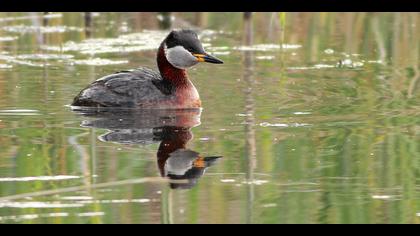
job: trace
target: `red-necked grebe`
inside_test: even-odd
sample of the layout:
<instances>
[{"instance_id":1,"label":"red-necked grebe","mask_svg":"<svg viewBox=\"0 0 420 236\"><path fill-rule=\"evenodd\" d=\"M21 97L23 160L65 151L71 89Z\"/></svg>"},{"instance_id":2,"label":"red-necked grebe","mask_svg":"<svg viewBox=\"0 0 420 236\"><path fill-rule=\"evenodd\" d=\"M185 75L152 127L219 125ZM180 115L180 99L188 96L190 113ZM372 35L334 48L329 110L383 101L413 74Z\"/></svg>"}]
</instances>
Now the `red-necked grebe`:
<instances>
[{"instance_id":1,"label":"red-necked grebe","mask_svg":"<svg viewBox=\"0 0 420 236\"><path fill-rule=\"evenodd\" d=\"M81 91L74 99L72 106L95 107L117 107L140 108L172 108L176 109L185 108L201 108L201 103L198 92L188 77L186 69L193 66L199 62L206 62L218 64L224 63L219 59L214 57L206 53L196 33L190 30L181 30L177 31L171 31L161 44L157 53L157 63L160 73L147 68L139 68L131 70L123 71L103 77L97 80Z\"/></svg>"}]
</instances>

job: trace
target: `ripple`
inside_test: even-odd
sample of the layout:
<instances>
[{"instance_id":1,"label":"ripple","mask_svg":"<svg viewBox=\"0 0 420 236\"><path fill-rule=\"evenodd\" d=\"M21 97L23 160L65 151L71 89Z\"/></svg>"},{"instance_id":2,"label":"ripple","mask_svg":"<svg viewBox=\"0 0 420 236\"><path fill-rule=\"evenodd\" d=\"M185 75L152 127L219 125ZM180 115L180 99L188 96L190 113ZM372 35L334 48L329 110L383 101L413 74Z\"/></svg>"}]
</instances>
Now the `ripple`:
<instances>
[{"instance_id":1,"label":"ripple","mask_svg":"<svg viewBox=\"0 0 420 236\"><path fill-rule=\"evenodd\" d=\"M96 66L113 65L126 64L130 62L127 60L114 60L98 58L92 58L94 59L76 60L74 62L75 64L80 65L87 65Z\"/></svg>"},{"instance_id":2,"label":"ripple","mask_svg":"<svg viewBox=\"0 0 420 236\"><path fill-rule=\"evenodd\" d=\"M232 183L237 181L234 179L221 179L220 181L223 183Z\"/></svg>"},{"instance_id":3,"label":"ripple","mask_svg":"<svg viewBox=\"0 0 420 236\"><path fill-rule=\"evenodd\" d=\"M355 61L351 59L347 58L348 59L341 60L338 62L338 66L341 67L348 67L352 68L361 67L365 64L364 63L360 61Z\"/></svg>"},{"instance_id":4,"label":"ripple","mask_svg":"<svg viewBox=\"0 0 420 236\"><path fill-rule=\"evenodd\" d=\"M216 55L228 55L231 53L228 51L221 52L219 51L214 51L212 52L211 53L211 54Z\"/></svg>"},{"instance_id":5,"label":"ripple","mask_svg":"<svg viewBox=\"0 0 420 236\"><path fill-rule=\"evenodd\" d=\"M389 200L389 199L393 198L393 196L387 195L373 195L372 198L373 199L385 200Z\"/></svg>"},{"instance_id":6,"label":"ripple","mask_svg":"<svg viewBox=\"0 0 420 236\"><path fill-rule=\"evenodd\" d=\"M82 217L90 217L97 216L101 216L105 215L105 212L85 212L83 213L78 213L77 216Z\"/></svg>"},{"instance_id":7,"label":"ripple","mask_svg":"<svg viewBox=\"0 0 420 236\"><path fill-rule=\"evenodd\" d=\"M65 200L92 200L92 197L90 196L69 196L67 197L63 197L60 199Z\"/></svg>"},{"instance_id":8,"label":"ripple","mask_svg":"<svg viewBox=\"0 0 420 236\"><path fill-rule=\"evenodd\" d=\"M292 114L299 115L308 115L313 113L310 112L295 112Z\"/></svg>"},{"instance_id":9,"label":"ripple","mask_svg":"<svg viewBox=\"0 0 420 236\"><path fill-rule=\"evenodd\" d=\"M38 15L18 16L20 17L6 17L0 18L0 22L4 22L20 20L26 20L31 19L42 18L40 17L47 19L57 18L61 18L62 16L62 14L60 13L55 13L53 14L48 14L40 16Z\"/></svg>"},{"instance_id":10,"label":"ripple","mask_svg":"<svg viewBox=\"0 0 420 236\"><path fill-rule=\"evenodd\" d=\"M0 64L0 69L8 69L13 68L13 66L8 64Z\"/></svg>"},{"instance_id":11,"label":"ripple","mask_svg":"<svg viewBox=\"0 0 420 236\"><path fill-rule=\"evenodd\" d=\"M122 53L142 51L153 50L158 48L162 39L167 36L168 31L145 31L144 32L124 35L122 35L116 38L100 38L90 39L84 40L78 43L71 41L65 43L61 46L56 46L42 45L41 48L45 50L56 51L63 51L61 52L73 51L85 54L117 53Z\"/></svg>"},{"instance_id":12,"label":"ripple","mask_svg":"<svg viewBox=\"0 0 420 236\"><path fill-rule=\"evenodd\" d=\"M329 48L330 49L326 49L325 48L324 53L329 54L333 54L334 52L334 50Z\"/></svg>"},{"instance_id":13,"label":"ripple","mask_svg":"<svg viewBox=\"0 0 420 236\"><path fill-rule=\"evenodd\" d=\"M383 64L385 63L381 60L368 60L367 63L376 64Z\"/></svg>"},{"instance_id":14,"label":"ripple","mask_svg":"<svg viewBox=\"0 0 420 236\"><path fill-rule=\"evenodd\" d=\"M29 116L40 115L39 111L38 110L20 109L13 109L9 110L0 110L0 116Z\"/></svg>"},{"instance_id":15,"label":"ripple","mask_svg":"<svg viewBox=\"0 0 420 236\"><path fill-rule=\"evenodd\" d=\"M274 123L274 124L267 122L263 122L259 124L259 126L264 127L285 127L283 128L292 127L303 127L310 126L310 124L304 123L294 123L290 124L278 123Z\"/></svg>"},{"instance_id":16,"label":"ripple","mask_svg":"<svg viewBox=\"0 0 420 236\"><path fill-rule=\"evenodd\" d=\"M47 64L33 63L33 62L25 60L20 60L13 56L6 55L2 54L0 54L0 60L3 60L9 63L13 63L16 64L29 66L34 67L43 67L47 65L49 64Z\"/></svg>"},{"instance_id":17,"label":"ripple","mask_svg":"<svg viewBox=\"0 0 420 236\"><path fill-rule=\"evenodd\" d=\"M255 185L262 185L270 182L267 180L252 180L250 181L243 181L242 184Z\"/></svg>"},{"instance_id":18,"label":"ripple","mask_svg":"<svg viewBox=\"0 0 420 236\"><path fill-rule=\"evenodd\" d=\"M262 207L265 208L270 208L279 206L275 203L270 203L266 204L263 204Z\"/></svg>"},{"instance_id":19,"label":"ripple","mask_svg":"<svg viewBox=\"0 0 420 236\"><path fill-rule=\"evenodd\" d=\"M23 54L16 56L17 59L30 60L66 60L74 58L74 56L69 54Z\"/></svg>"},{"instance_id":20,"label":"ripple","mask_svg":"<svg viewBox=\"0 0 420 236\"><path fill-rule=\"evenodd\" d=\"M89 55L109 53L124 53L154 50L158 48L163 38L165 38L169 31L155 30L144 30L143 32L121 35L116 38L101 38L87 39L80 42L69 41L59 46L41 45L41 48L45 50L61 52L67 52L71 51ZM231 52L226 52L219 48L217 54L222 55L226 55ZM203 43L203 46L207 47L211 47L211 43ZM201 35L205 35L209 33L204 31L199 34Z\"/></svg>"},{"instance_id":21,"label":"ripple","mask_svg":"<svg viewBox=\"0 0 420 236\"><path fill-rule=\"evenodd\" d=\"M69 208L82 207L85 205L78 203L71 203L71 204L56 202L0 202L0 208Z\"/></svg>"},{"instance_id":22,"label":"ripple","mask_svg":"<svg viewBox=\"0 0 420 236\"><path fill-rule=\"evenodd\" d=\"M77 179L81 177L77 176L74 176L61 175L57 176L43 176L25 177L12 177L0 178L0 182L18 182L37 181L55 181L73 179Z\"/></svg>"},{"instance_id":23,"label":"ripple","mask_svg":"<svg viewBox=\"0 0 420 236\"><path fill-rule=\"evenodd\" d=\"M54 213L34 214L17 215L5 216L0 216L0 221L17 221L31 220L41 218L49 218L64 217L68 217L72 215L79 217L90 217L101 216L105 215L105 212L85 212L72 214L65 212L54 212Z\"/></svg>"},{"instance_id":24,"label":"ripple","mask_svg":"<svg viewBox=\"0 0 420 236\"><path fill-rule=\"evenodd\" d=\"M14 41L19 38L15 36L16 37L9 36L5 36L7 37L0 37L0 42L3 42Z\"/></svg>"},{"instance_id":25,"label":"ripple","mask_svg":"<svg viewBox=\"0 0 420 236\"><path fill-rule=\"evenodd\" d=\"M69 216L69 213L61 212L57 213L53 213L39 214L30 214L11 216L0 216L0 221L4 221L11 220L15 221L30 220L40 218L59 217L65 217Z\"/></svg>"},{"instance_id":26,"label":"ripple","mask_svg":"<svg viewBox=\"0 0 420 236\"><path fill-rule=\"evenodd\" d=\"M271 60L275 59L275 56L257 56L256 59L259 60Z\"/></svg>"},{"instance_id":27,"label":"ripple","mask_svg":"<svg viewBox=\"0 0 420 236\"><path fill-rule=\"evenodd\" d=\"M110 200L89 200L77 201L77 203L82 204L100 204L98 203L105 204L113 204L130 203L147 203L151 202L151 199L112 199Z\"/></svg>"},{"instance_id":28,"label":"ripple","mask_svg":"<svg viewBox=\"0 0 420 236\"><path fill-rule=\"evenodd\" d=\"M82 32L84 30L83 29L79 27L67 26L37 26L19 25L15 25L13 26L6 26L2 27L2 30L13 33L23 33L21 34L28 33L62 33L72 31Z\"/></svg>"},{"instance_id":29,"label":"ripple","mask_svg":"<svg viewBox=\"0 0 420 236\"><path fill-rule=\"evenodd\" d=\"M293 70L308 70L321 69L330 68L334 68L338 67L336 65L328 64L315 64L317 65L309 66L293 67L289 67L286 69Z\"/></svg>"},{"instance_id":30,"label":"ripple","mask_svg":"<svg viewBox=\"0 0 420 236\"><path fill-rule=\"evenodd\" d=\"M302 45L294 44L281 44L283 45L275 44L255 44L257 45L245 46L241 46L232 48L235 50L242 51L268 51L279 50L280 48L285 49L297 49L302 47Z\"/></svg>"}]
</instances>

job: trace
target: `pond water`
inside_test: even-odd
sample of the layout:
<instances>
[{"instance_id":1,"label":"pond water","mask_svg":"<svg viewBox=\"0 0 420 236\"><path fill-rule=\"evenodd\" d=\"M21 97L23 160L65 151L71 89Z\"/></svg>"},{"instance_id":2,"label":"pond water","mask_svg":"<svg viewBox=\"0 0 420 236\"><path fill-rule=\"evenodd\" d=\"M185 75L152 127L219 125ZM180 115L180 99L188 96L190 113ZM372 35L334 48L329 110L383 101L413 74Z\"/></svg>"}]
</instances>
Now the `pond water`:
<instances>
[{"instance_id":1,"label":"pond water","mask_svg":"<svg viewBox=\"0 0 420 236\"><path fill-rule=\"evenodd\" d=\"M48 13L0 13L0 223L420 223L420 124L419 61L420 17L418 13L256 13L249 20L244 19L242 13ZM200 64L190 70L189 74L200 94L203 105L202 111L141 111L125 110L96 112L74 111L68 106L76 94L92 81L113 72L140 66L155 68L156 48L170 28L195 28L208 52L224 60L224 65Z\"/></svg>"}]
</instances>

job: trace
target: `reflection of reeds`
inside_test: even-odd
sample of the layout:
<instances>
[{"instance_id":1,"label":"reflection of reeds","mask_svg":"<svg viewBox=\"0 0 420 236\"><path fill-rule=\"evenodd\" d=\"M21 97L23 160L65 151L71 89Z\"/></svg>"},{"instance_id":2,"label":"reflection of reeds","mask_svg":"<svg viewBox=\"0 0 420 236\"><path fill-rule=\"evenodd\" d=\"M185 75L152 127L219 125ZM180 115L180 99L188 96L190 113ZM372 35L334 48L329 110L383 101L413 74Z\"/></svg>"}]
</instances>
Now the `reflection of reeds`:
<instances>
[{"instance_id":1,"label":"reflection of reeds","mask_svg":"<svg viewBox=\"0 0 420 236\"><path fill-rule=\"evenodd\" d=\"M171 21L172 13L170 12L161 12L157 15L159 16L158 23L159 21L159 27L162 29L170 29L172 25L172 19Z\"/></svg>"},{"instance_id":2,"label":"reflection of reeds","mask_svg":"<svg viewBox=\"0 0 420 236\"><path fill-rule=\"evenodd\" d=\"M280 45L283 45L285 36L286 19L286 13L284 12L280 12L282 13L279 13L280 30ZM281 48L282 50L282 47Z\"/></svg>"},{"instance_id":3,"label":"reflection of reeds","mask_svg":"<svg viewBox=\"0 0 420 236\"><path fill-rule=\"evenodd\" d=\"M207 26L208 22L208 13L206 12L196 12L195 15L195 25L201 28L205 28Z\"/></svg>"},{"instance_id":4,"label":"reflection of reeds","mask_svg":"<svg viewBox=\"0 0 420 236\"><path fill-rule=\"evenodd\" d=\"M85 12L84 15L84 21L85 33L85 37L87 38L91 38L92 34L93 25L92 20L92 13L90 12Z\"/></svg>"},{"instance_id":5,"label":"reflection of reeds","mask_svg":"<svg viewBox=\"0 0 420 236\"><path fill-rule=\"evenodd\" d=\"M173 206L172 191L169 187L165 186L162 192L161 197L161 223L164 224L172 224L174 223L173 216L173 209L172 211Z\"/></svg>"},{"instance_id":6,"label":"reflection of reeds","mask_svg":"<svg viewBox=\"0 0 420 236\"><path fill-rule=\"evenodd\" d=\"M420 72L419 71L419 60L420 48L419 43L420 45L420 40L418 26L420 23L420 18L418 13L410 13L410 18L409 19L412 26L411 32L409 32L409 35L411 40L409 41L409 45L413 45L410 47L414 53L411 54L411 67L413 70L413 74L411 82L409 83L408 92L408 98L413 98L415 94L415 90L419 87Z\"/></svg>"},{"instance_id":7,"label":"reflection of reeds","mask_svg":"<svg viewBox=\"0 0 420 236\"><path fill-rule=\"evenodd\" d=\"M244 64L243 79L246 84L245 87L245 112L246 116L245 121L245 126L247 167L247 175L246 177L249 184L248 188L248 192L247 223L253 223L253 217L254 198L255 200L253 183L254 177L254 171L256 167L256 150L255 123L255 119L254 115L255 111L254 105L255 106L253 95L253 83L254 85L253 76L253 53L250 51L243 52ZM252 13L246 12L244 15L244 45L249 46L253 44L253 30Z\"/></svg>"},{"instance_id":8,"label":"reflection of reeds","mask_svg":"<svg viewBox=\"0 0 420 236\"><path fill-rule=\"evenodd\" d=\"M379 20L377 15L375 15L371 18L371 22L373 34L377 44L377 49L379 56L378 60L385 62L386 60L387 54L386 56L386 51L383 38L381 35L381 32L379 28Z\"/></svg>"}]
</instances>

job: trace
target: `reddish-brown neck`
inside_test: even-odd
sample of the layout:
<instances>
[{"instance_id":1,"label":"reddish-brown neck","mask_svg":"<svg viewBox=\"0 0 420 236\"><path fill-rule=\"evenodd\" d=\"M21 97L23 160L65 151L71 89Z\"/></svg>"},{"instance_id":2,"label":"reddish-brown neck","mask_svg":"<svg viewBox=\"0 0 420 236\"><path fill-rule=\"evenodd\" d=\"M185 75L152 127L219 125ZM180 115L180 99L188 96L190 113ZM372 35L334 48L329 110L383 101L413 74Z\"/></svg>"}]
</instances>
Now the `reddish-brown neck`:
<instances>
[{"instance_id":1,"label":"reddish-brown neck","mask_svg":"<svg viewBox=\"0 0 420 236\"><path fill-rule=\"evenodd\" d=\"M166 58L164 48L164 43L162 43L159 48L157 58L157 62L159 70L163 78L169 81L174 85L177 87L185 87L190 85L190 82L187 75L186 70L182 69L179 69L170 64Z\"/></svg>"}]
</instances>

